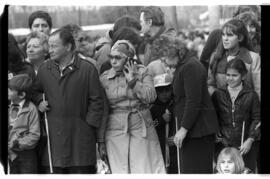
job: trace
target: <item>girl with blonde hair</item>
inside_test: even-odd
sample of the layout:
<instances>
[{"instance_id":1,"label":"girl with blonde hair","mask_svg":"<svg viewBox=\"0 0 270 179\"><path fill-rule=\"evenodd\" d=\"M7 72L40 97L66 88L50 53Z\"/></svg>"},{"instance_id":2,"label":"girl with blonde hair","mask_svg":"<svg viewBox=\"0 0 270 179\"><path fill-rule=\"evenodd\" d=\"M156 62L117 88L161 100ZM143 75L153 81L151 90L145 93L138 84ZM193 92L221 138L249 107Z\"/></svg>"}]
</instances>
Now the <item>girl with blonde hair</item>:
<instances>
[{"instance_id":1,"label":"girl with blonde hair","mask_svg":"<svg viewBox=\"0 0 270 179\"><path fill-rule=\"evenodd\" d=\"M236 148L232 147L225 147L220 153L218 157L216 169L217 169L218 173L223 174L234 174L249 173L250 171L249 169L245 168L245 165L242 157L240 153Z\"/></svg>"}]
</instances>

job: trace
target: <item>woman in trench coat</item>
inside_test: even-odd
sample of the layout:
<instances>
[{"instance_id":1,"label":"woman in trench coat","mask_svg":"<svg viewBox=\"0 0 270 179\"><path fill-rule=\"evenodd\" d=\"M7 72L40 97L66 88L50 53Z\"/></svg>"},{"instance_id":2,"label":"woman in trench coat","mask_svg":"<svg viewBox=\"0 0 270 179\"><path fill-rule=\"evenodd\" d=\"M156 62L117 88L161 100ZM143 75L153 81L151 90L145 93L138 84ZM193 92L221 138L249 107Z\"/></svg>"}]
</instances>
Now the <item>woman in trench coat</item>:
<instances>
[{"instance_id":1,"label":"woman in trench coat","mask_svg":"<svg viewBox=\"0 0 270 179\"><path fill-rule=\"evenodd\" d=\"M112 173L165 173L164 163L157 135L155 129L155 124L152 119L149 109L149 104L155 101L156 97L156 93L154 87L152 78L148 73L144 66L136 64L132 58L135 54L134 48L127 40L119 40L114 45L109 56L112 67L111 69L103 73L100 78L108 99L109 107L109 117L106 125L105 138L106 149Z\"/></svg>"}]
</instances>

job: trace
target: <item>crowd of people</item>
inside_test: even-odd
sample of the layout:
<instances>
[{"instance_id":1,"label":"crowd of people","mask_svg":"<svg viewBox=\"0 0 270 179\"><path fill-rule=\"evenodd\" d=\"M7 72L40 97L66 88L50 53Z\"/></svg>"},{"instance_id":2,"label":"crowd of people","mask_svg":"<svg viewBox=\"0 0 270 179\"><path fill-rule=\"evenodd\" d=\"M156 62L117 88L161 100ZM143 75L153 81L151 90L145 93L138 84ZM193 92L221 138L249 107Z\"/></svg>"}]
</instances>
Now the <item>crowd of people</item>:
<instances>
[{"instance_id":1,"label":"crowd of people","mask_svg":"<svg viewBox=\"0 0 270 179\"><path fill-rule=\"evenodd\" d=\"M126 15L118 18L115 22L113 28L104 36L95 41L85 33L79 25L68 24L52 32L52 17L45 11L35 11L28 18L30 32L23 45L19 45L12 33L8 35L8 97L9 101L8 156L9 169L11 174L26 173L90 174L99 173L97 160L104 161L107 168L106 173L166 173L171 174L184 173L200 174L223 173L260 173L260 159L259 155L260 133L261 66L260 51L260 18L256 6L240 6L232 18L223 24L221 28L211 31L209 36L199 32L187 34L165 26L164 12L157 6L148 6L141 9L139 19Z\"/></svg>"}]
</instances>

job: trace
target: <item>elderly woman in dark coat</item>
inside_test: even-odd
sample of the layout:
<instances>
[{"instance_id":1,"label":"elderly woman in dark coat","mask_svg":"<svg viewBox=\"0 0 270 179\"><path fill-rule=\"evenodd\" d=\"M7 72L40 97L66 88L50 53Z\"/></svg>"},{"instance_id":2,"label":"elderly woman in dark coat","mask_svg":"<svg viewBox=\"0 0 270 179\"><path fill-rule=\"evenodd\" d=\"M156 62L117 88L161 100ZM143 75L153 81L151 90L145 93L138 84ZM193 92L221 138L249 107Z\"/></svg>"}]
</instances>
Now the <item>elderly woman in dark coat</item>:
<instances>
[{"instance_id":1,"label":"elderly woman in dark coat","mask_svg":"<svg viewBox=\"0 0 270 179\"><path fill-rule=\"evenodd\" d=\"M178 61L176 65L176 69L174 75L173 90L175 105L175 114L178 124L178 130L174 137L174 142L180 149L180 153L181 173L213 173L212 165L214 149L214 137L218 130L218 124L216 114L207 89L207 73L203 65L196 59L196 54L191 51L188 51L184 44L177 40L175 40L176 52L175 56L178 56Z\"/></svg>"}]
</instances>

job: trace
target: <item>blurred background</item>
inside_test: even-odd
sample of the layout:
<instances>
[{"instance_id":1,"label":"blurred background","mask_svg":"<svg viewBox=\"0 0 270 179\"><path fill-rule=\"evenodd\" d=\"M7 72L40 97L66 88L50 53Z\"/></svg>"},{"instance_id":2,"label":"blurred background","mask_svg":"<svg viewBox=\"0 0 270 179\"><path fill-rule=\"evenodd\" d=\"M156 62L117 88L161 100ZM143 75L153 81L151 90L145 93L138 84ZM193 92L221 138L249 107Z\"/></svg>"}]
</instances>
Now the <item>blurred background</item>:
<instances>
[{"instance_id":1,"label":"blurred background","mask_svg":"<svg viewBox=\"0 0 270 179\"><path fill-rule=\"evenodd\" d=\"M89 35L94 36L103 36L106 31L112 27L112 25L117 18L127 14L139 19L140 11L143 6L9 6L9 31L16 36L23 36L29 33L28 24L28 18L31 13L38 10L42 10L46 11L51 15L53 22L53 29L56 29L64 25L71 23L82 26L83 30L89 32ZM218 27L227 19L231 17L237 6L228 6L221 5L217 6L160 6L165 14L165 19L167 27L174 27L178 31L191 31L189 30L210 31Z\"/></svg>"}]
</instances>

